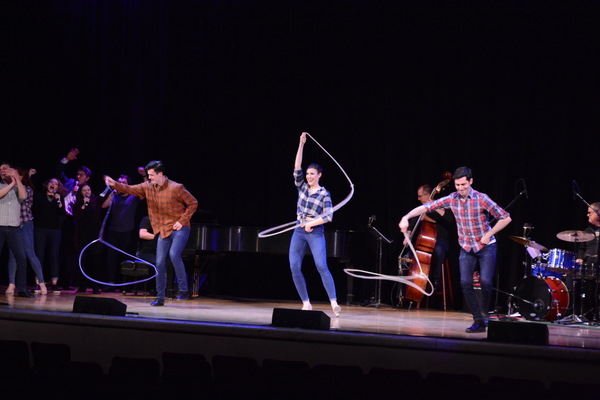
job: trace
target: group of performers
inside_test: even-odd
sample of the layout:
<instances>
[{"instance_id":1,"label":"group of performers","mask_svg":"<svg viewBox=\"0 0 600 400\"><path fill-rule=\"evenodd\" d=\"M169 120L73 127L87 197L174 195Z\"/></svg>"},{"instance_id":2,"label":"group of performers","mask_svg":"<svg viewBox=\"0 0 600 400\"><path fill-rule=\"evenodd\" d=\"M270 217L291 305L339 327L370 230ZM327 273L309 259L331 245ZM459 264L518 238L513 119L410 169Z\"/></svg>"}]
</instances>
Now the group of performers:
<instances>
[{"instance_id":1,"label":"group of performers","mask_svg":"<svg viewBox=\"0 0 600 400\"><path fill-rule=\"evenodd\" d=\"M399 227L405 236L405 244L410 243L411 220L417 217L423 218L439 227L442 234L434 252L431 285L435 291L440 284L440 271L449 246L449 236L443 233L455 229L460 250L458 260L460 275L460 284L465 301L472 315L473 323L466 330L469 334L487 331L496 265L496 240L495 235L511 223L510 214L491 199L488 195L473 189L473 174L470 168L463 166L456 169L453 174L448 173L444 186L452 180L455 191L438 199L433 199L431 186L420 186L417 193L421 205L411 210L400 219ZM302 310L312 310L305 279L302 272L302 261L309 247L336 318L342 310L337 301L335 282L328 268L324 228L324 224L332 221L333 213L341 205L333 206L330 193L319 183L323 173L320 165L311 162L304 172L302 166L303 153L308 134L304 131L300 136L294 163L293 177L297 191L296 217L289 249L289 261L292 279L302 303ZM164 177L162 162L147 166L149 181L139 185L122 185L106 176L106 184L117 191L148 198L150 219L160 233L164 245L159 246L157 289L158 295L152 305L164 305L165 265L167 255L179 261L179 253L188 235L190 218L197 205L195 198L180 185ZM594 203L588 208L589 227L583 232L578 254L573 263L580 266L597 265L598 255L598 236L600 232L600 203ZM188 293L181 266L178 261L178 279L181 299L188 298ZM480 295L476 294L474 286L474 272L477 268L479 275ZM534 275L545 279L548 268L538 268ZM522 238L528 246L535 243Z\"/></svg>"}]
</instances>

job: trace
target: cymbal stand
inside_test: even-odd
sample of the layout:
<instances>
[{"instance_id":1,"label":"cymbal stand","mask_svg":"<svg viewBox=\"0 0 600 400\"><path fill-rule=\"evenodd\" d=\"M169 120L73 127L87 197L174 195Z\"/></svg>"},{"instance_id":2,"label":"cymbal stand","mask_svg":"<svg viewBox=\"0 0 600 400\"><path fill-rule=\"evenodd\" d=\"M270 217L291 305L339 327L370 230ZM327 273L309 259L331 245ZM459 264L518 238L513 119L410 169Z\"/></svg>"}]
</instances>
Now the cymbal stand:
<instances>
[{"instance_id":1,"label":"cymbal stand","mask_svg":"<svg viewBox=\"0 0 600 400\"><path fill-rule=\"evenodd\" d=\"M593 318L591 322L591 325L596 326L600 325L600 321L598 320L599 316L598 302L599 298L599 281L597 277L595 280L594 299Z\"/></svg>"},{"instance_id":2,"label":"cymbal stand","mask_svg":"<svg viewBox=\"0 0 600 400\"><path fill-rule=\"evenodd\" d=\"M526 245L524 246L525 254L525 260L523 264L525 269L524 274L524 278L527 277L531 276L532 271L531 270L531 263L529 260L530 256L528 251L527 250L528 246ZM523 228L523 237L528 240L529 240L529 234L534 228L533 226L527 223L524 223Z\"/></svg>"},{"instance_id":3,"label":"cymbal stand","mask_svg":"<svg viewBox=\"0 0 600 400\"><path fill-rule=\"evenodd\" d=\"M579 279L580 283L580 289L581 293L579 294L580 302L580 306L579 315L575 314L575 304L573 304L572 310L572 314L568 315L565 317L555 322L562 324L582 324L589 325L589 320L584 316L583 309L583 300L584 296L583 289L583 278L580 279L574 278L572 280L572 292L575 297L576 291L576 283Z\"/></svg>"},{"instance_id":4,"label":"cymbal stand","mask_svg":"<svg viewBox=\"0 0 600 400\"><path fill-rule=\"evenodd\" d=\"M382 244L384 240L387 244L392 244L392 240L387 239L378 229L371 225L375 219L371 216L368 226L371 230L377 237L377 273L380 274L382 273L382 255L383 253ZM378 308L386 305L381 302L381 280L377 279L375 281L375 291L377 295L376 302L366 306L373 307Z\"/></svg>"}]
</instances>

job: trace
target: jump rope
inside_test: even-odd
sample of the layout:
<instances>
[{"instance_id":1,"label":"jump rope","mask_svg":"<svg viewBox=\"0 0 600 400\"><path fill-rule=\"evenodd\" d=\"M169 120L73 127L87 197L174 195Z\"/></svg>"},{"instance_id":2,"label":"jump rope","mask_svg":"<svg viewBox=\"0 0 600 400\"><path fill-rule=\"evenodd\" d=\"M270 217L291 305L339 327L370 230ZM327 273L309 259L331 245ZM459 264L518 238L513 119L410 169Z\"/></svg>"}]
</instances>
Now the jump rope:
<instances>
[{"instance_id":1,"label":"jump rope","mask_svg":"<svg viewBox=\"0 0 600 400\"><path fill-rule=\"evenodd\" d=\"M420 273L408 277L387 275L358 269L353 269L347 268L342 270L347 274L356 278L375 280L388 280L403 283L413 287L421 292L425 295L430 296L433 294L433 287L429 293L420 288L422 287L411 281L418 278L425 278L430 284L430 288L432 286L427 274L424 274L420 263L417 256L415 258ZM350 184L350 193L328 213L317 216L316 219L330 214L338 210L346 204L352 197L354 193L354 185L348 175L335 158L313 137L307 132L307 136L313 140L334 162L342 172ZM302 223L298 220L294 220L259 232L258 237L265 238L281 234L294 229ZM408 244L414 255L417 254L413 246L407 233L404 231L404 235L408 240Z\"/></svg>"},{"instance_id":2,"label":"jump rope","mask_svg":"<svg viewBox=\"0 0 600 400\"><path fill-rule=\"evenodd\" d=\"M400 276L386 275L378 273L356 269L344 269L345 274L358 278L376 280L386 280L405 284L412 287L427 296L431 296L434 292L433 286L427 274L424 273L422 269L421 264L417 256L417 252L411 242L411 239L407 232L404 232L404 235L407 240L408 245L411 250L417 265L419 273L408 276ZM412 281L423 277L429 283L430 291L426 291L417 284Z\"/></svg>"},{"instance_id":3,"label":"jump rope","mask_svg":"<svg viewBox=\"0 0 600 400\"><path fill-rule=\"evenodd\" d=\"M112 245L104 240L103 237L104 229L112 207L112 201L111 201L102 223L98 239L96 239L87 244L82 250L79 255L79 268L83 275L88 279L96 283L108 286L124 286L131 285L148 281L156 277L158 273L157 267L153 264L134 255L128 253ZM85 273L82 264L83 255L90 246L97 242L134 259L140 262L151 266L154 270L154 275L140 280L123 283L112 283L99 281L94 279Z\"/></svg>"},{"instance_id":4,"label":"jump rope","mask_svg":"<svg viewBox=\"0 0 600 400\"><path fill-rule=\"evenodd\" d=\"M354 185L345 171L333 156L319 143L307 132L307 136L311 138L334 162L340 169L345 176L348 181L350 185L351 190L347 197L338 204L334 206L330 212L315 217L315 219L329 215L338 210L346 204L352 197L354 193ZM258 233L258 238L264 238L277 235L294 229L301 224L299 220L295 220L290 222L273 227L265 230Z\"/></svg>"}]
</instances>

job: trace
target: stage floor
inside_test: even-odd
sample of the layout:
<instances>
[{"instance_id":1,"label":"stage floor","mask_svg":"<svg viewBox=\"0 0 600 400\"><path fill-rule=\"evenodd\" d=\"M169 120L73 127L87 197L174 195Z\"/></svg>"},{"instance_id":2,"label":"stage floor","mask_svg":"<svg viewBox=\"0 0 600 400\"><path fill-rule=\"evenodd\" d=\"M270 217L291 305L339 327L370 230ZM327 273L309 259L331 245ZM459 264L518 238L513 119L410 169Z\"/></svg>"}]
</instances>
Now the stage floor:
<instances>
[{"instance_id":1,"label":"stage floor","mask_svg":"<svg viewBox=\"0 0 600 400\"><path fill-rule=\"evenodd\" d=\"M4 294L0 295L0 302L3 306L17 310L38 311L73 312L73 306L76 296L103 298L113 298L127 305L127 315L157 320L213 323L258 326L272 326L273 308L300 309L300 302L231 298L216 298L202 297L189 300L167 300L164 307L149 306L153 298L139 294L106 293L94 296L89 289L86 294L64 291L59 294L36 295L31 299L21 298ZM487 333L466 333L465 329L473 323L469 313L457 311L447 311L419 308L395 308L385 305L377 306L342 305L342 311L339 317L335 317L328 303L313 303L313 310L322 311L331 318L330 330L340 332L438 338L483 341L487 339ZM547 325L549 335L548 342L549 346L591 349L600 349L600 327L593 322L586 323L568 322L563 319L549 322L545 321L535 322ZM517 315L516 321L527 323L533 323ZM490 320L497 320L499 316L492 315ZM0 293L5 293L2 287Z\"/></svg>"}]
</instances>

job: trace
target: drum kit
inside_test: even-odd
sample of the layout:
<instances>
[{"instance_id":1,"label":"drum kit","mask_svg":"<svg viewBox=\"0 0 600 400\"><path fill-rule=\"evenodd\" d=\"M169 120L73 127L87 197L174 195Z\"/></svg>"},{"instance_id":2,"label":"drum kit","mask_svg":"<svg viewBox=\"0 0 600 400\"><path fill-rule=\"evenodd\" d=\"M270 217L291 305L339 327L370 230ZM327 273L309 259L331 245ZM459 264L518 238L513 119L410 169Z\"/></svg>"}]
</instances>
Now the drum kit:
<instances>
[{"instance_id":1,"label":"drum kit","mask_svg":"<svg viewBox=\"0 0 600 400\"><path fill-rule=\"evenodd\" d=\"M541 320L562 323L596 323L598 316L598 283L600 283L599 266L593 263L586 263L578 262L576 253L557 248L549 249L525 237L508 235L510 239L525 246L527 252L533 261L530 265L531 269L515 288L513 294L509 294L509 315L513 305L523 318L537 321ZM572 243L575 248L578 243L591 241L596 237L588 232L571 230L558 233L556 238ZM593 314L592 321L586 318L588 314ZM578 308L574 302L579 297ZM572 288L567 288L570 282Z\"/></svg>"}]
</instances>

